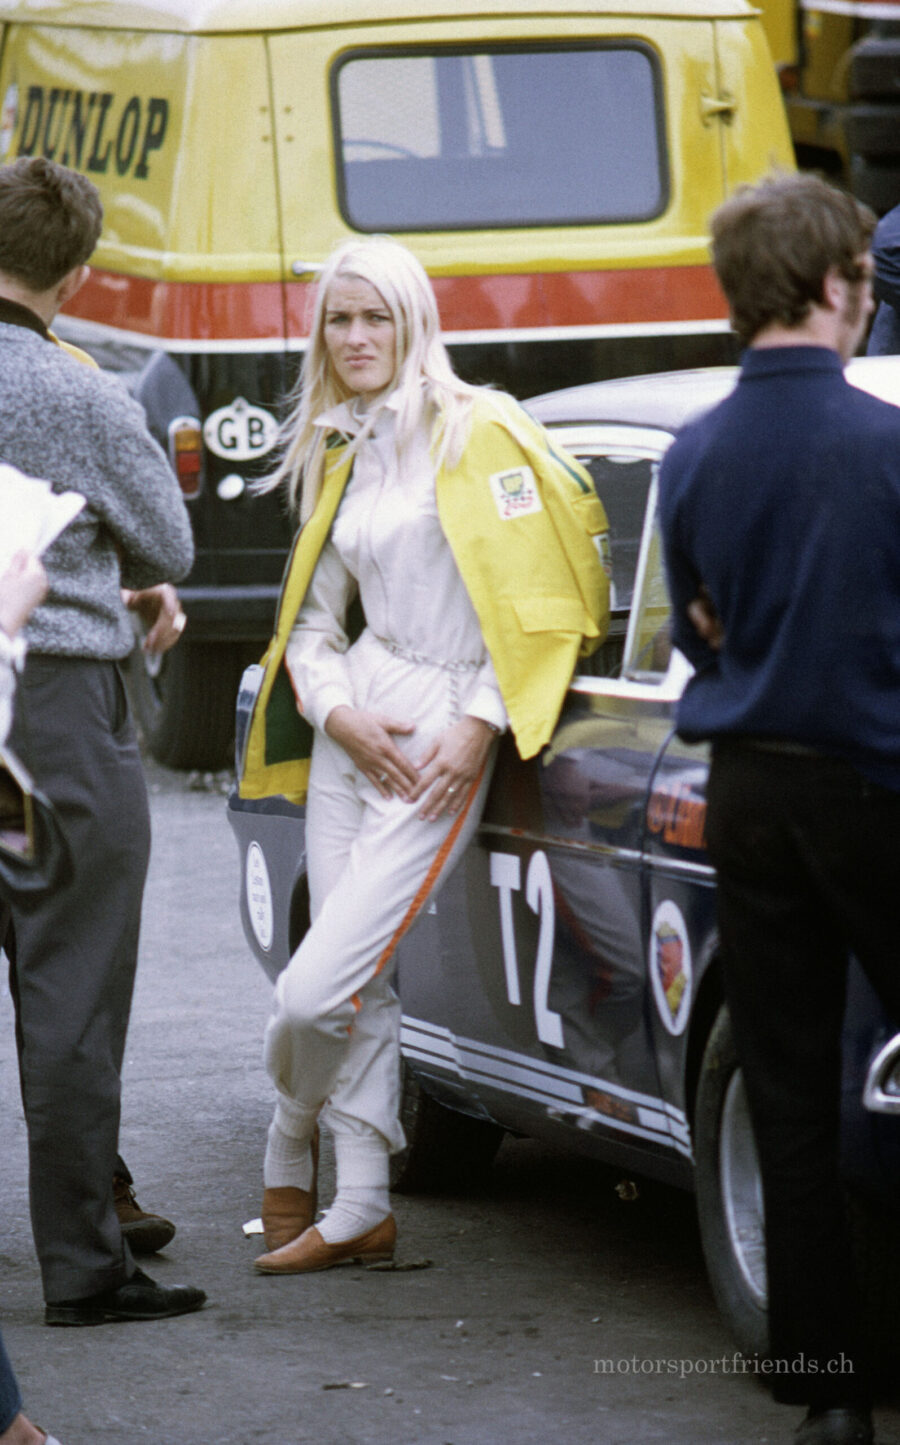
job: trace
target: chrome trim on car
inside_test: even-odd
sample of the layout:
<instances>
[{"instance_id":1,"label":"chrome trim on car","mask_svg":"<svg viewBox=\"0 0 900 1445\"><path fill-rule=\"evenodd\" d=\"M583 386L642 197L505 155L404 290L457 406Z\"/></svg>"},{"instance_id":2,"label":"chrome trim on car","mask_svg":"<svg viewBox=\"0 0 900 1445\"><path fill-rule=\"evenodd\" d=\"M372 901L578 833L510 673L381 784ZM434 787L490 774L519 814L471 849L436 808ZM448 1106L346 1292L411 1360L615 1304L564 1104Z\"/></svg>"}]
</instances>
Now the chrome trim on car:
<instances>
[{"instance_id":1,"label":"chrome trim on car","mask_svg":"<svg viewBox=\"0 0 900 1445\"><path fill-rule=\"evenodd\" d=\"M549 834L483 822L479 827L479 835L487 834L558 852L609 859L612 866L637 867L644 864L656 871L670 874L674 873L712 883L715 879L715 871L711 864L690 861L597 842L583 842Z\"/></svg>"},{"instance_id":2,"label":"chrome trim on car","mask_svg":"<svg viewBox=\"0 0 900 1445\"><path fill-rule=\"evenodd\" d=\"M562 836L556 836L543 831L538 832L500 824L480 823L479 834L488 834L508 839L513 839L518 843L531 844L539 848L578 854L582 856L601 856L612 860L613 864L636 866L642 862L643 856L640 851L598 842L584 842Z\"/></svg>"},{"instance_id":3,"label":"chrome trim on car","mask_svg":"<svg viewBox=\"0 0 900 1445\"><path fill-rule=\"evenodd\" d=\"M863 1090L863 1106L871 1112L887 1114L900 1114L900 1032L888 1040L878 1051L870 1062ZM896 1072L897 1081L895 1089L888 1090L885 1086L890 1075Z\"/></svg>"},{"instance_id":4,"label":"chrome trim on car","mask_svg":"<svg viewBox=\"0 0 900 1445\"><path fill-rule=\"evenodd\" d=\"M554 422L547 425L554 440L576 455L603 456L640 459L651 456L660 461L674 440L673 433L663 428L606 422L592 422L571 424Z\"/></svg>"},{"instance_id":5,"label":"chrome trim on car","mask_svg":"<svg viewBox=\"0 0 900 1445\"><path fill-rule=\"evenodd\" d=\"M568 691L580 695L621 698L665 704L677 704L693 668L681 652L673 648L666 673L652 680L638 679L599 677L575 674Z\"/></svg>"},{"instance_id":6,"label":"chrome trim on car","mask_svg":"<svg viewBox=\"0 0 900 1445\"><path fill-rule=\"evenodd\" d=\"M673 858L667 855L660 855L646 854L642 856L645 863L655 871L669 874L673 873L701 879L705 882L715 883L715 870L712 865Z\"/></svg>"},{"instance_id":7,"label":"chrome trim on car","mask_svg":"<svg viewBox=\"0 0 900 1445\"><path fill-rule=\"evenodd\" d=\"M401 1027L401 1047L406 1058L452 1073L456 1078L482 1082L497 1090L546 1105L549 1111L574 1121L579 1128L589 1128L594 1124L671 1148L688 1159L692 1158L689 1129L685 1113L661 1099L625 1088L619 1084L526 1055L454 1035L447 1028L403 1015ZM619 1099L634 1110L634 1120L623 1119L601 1111L585 1101L584 1087Z\"/></svg>"}]
</instances>

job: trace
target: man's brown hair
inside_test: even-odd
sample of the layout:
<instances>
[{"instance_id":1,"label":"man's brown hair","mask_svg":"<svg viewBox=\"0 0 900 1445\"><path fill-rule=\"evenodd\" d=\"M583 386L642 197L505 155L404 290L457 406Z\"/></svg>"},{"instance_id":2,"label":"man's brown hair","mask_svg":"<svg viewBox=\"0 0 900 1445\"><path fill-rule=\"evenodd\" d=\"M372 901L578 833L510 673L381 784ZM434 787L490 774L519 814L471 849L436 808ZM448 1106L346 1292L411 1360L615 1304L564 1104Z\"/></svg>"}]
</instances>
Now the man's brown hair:
<instances>
[{"instance_id":1,"label":"man's brown hair","mask_svg":"<svg viewBox=\"0 0 900 1445\"><path fill-rule=\"evenodd\" d=\"M24 157L0 168L0 271L38 294L54 286L75 268L83 264L93 252L101 231L103 211L97 187L86 176L41 157Z\"/></svg>"},{"instance_id":2,"label":"man's brown hair","mask_svg":"<svg viewBox=\"0 0 900 1445\"><path fill-rule=\"evenodd\" d=\"M822 304L825 275L833 266L846 281L863 281L865 273L859 259L868 249L877 219L867 206L811 174L782 173L771 176L754 186L743 186L713 214L711 225L713 265L731 308L732 325L743 342L748 343L770 323L792 327L804 322L814 304Z\"/></svg>"}]
</instances>

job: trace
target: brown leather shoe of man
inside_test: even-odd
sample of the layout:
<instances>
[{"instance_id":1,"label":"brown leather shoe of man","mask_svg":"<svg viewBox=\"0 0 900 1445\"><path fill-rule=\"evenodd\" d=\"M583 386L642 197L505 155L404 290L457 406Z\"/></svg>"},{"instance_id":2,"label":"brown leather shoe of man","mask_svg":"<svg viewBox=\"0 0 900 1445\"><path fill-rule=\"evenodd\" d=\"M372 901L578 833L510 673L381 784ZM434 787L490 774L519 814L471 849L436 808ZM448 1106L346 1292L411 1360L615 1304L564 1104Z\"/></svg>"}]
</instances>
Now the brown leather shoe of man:
<instances>
[{"instance_id":1,"label":"brown leather shoe of man","mask_svg":"<svg viewBox=\"0 0 900 1445\"><path fill-rule=\"evenodd\" d=\"M131 1182L117 1173L113 1178L113 1193L115 1206L124 1238L133 1254L150 1254L163 1249L174 1237L177 1229L172 1222L161 1216L143 1211L137 1201Z\"/></svg>"},{"instance_id":2,"label":"brown leather shoe of man","mask_svg":"<svg viewBox=\"0 0 900 1445\"><path fill-rule=\"evenodd\" d=\"M319 1131L316 1127L311 1143L313 1170L312 1188L308 1191L291 1186L271 1187L264 1190L261 1213L264 1230L264 1241L269 1251L274 1251L296 1239L314 1223L317 1207L317 1184L319 1153Z\"/></svg>"},{"instance_id":3,"label":"brown leather shoe of man","mask_svg":"<svg viewBox=\"0 0 900 1445\"><path fill-rule=\"evenodd\" d=\"M324 1270L345 1263L369 1263L392 1259L396 1242L396 1221L390 1213L385 1219L368 1231L342 1243L328 1244L315 1226L310 1227L297 1239L279 1249L261 1256L255 1262L255 1270L267 1274L294 1274Z\"/></svg>"}]
</instances>

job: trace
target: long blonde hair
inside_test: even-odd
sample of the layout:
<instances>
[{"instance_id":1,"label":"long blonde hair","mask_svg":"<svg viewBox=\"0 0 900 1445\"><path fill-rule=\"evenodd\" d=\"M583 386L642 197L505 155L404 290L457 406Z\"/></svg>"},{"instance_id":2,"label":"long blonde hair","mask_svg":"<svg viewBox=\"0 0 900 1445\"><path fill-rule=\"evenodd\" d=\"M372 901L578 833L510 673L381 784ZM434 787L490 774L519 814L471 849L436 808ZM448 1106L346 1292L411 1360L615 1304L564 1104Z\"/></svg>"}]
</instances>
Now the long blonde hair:
<instances>
[{"instance_id":1,"label":"long blonde hair","mask_svg":"<svg viewBox=\"0 0 900 1445\"><path fill-rule=\"evenodd\" d=\"M379 292L395 324L395 368L391 385L368 413L360 433L351 441L351 454L372 431L384 402L391 396L397 410L397 444L402 450L425 419L432 427L432 440L438 440L436 464L458 465L468 434L473 398L479 390L456 377L439 333L439 317L434 293L424 268L406 247L386 235L345 242L331 254L319 279L313 326L298 385L291 397L292 410L281 430L281 462L263 485L266 491L286 481L292 507L299 508L301 523L310 516L321 489L326 464L325 431L313 423L322 413L356 395L341 382L331 364L324 337L327 298L331 285L338 277L365 280Z\"/></svg>"}]
</instances>

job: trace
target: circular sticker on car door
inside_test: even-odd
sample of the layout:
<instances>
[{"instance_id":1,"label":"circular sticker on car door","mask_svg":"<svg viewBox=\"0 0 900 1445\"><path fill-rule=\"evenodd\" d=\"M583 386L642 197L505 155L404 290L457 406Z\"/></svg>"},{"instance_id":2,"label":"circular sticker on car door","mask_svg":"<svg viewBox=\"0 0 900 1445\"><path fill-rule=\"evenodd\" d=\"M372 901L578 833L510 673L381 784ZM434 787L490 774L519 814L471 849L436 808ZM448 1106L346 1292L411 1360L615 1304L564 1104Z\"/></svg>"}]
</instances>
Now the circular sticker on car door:
<instances>
[{"instance_id":1,"label":"circular sticker on car door","mask_svg":"<svg viewBox=\"0 0 900 1445\"><path fill-rule=\"evenodd\" d=\"M651 930L649 967L653 992L659 1014L666 1029L673 1035L681 1034L686 1026L690 1007L692 976L691 950L686 926L682 913L671 900L664 900L655 910Z\"/></svg>"},{"instance_id":2,"label":"circular sticker on car door","mask_svg":"<svg viewBox=\"0 0 900 1445\"><path fill-rule=\"evenodd\" d=\"M256 841L250 843L246 854L245 884L248 915L256 939L261 949L267 952L272 945L274 919L270 879L264 853Z\"/></svg>"}]
</instances>

